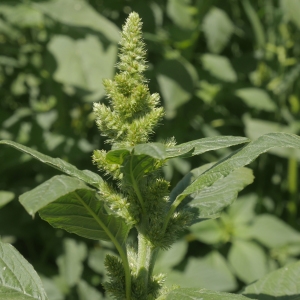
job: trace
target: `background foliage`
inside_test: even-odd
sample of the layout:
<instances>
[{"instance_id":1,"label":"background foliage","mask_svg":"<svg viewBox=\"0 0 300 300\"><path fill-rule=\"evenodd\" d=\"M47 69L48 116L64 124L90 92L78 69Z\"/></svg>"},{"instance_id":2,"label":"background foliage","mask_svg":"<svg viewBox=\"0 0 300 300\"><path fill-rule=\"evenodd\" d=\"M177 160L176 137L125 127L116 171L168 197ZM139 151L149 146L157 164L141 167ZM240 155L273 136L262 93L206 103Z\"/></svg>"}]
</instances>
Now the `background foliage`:
<instances>
[{"instance_id":1,"label":"background foliage","mask_svg":"<svg viewBox=\"0 0 300 300\"><path fill-rule=\"evenodd\" d=\"M252 139L269 132L288 132L300 135L300 101L299 97L300 57L300 2L296 0L229 0L144 0L81 0L13 1L0 2L0 139L10 139L36 149L53 157L60 157L82 169L96 170L91 161L92 150L108 147L95 126L92 105L93 101L106 101L101 79L113 77L121 25L132 10L139 13L144 22L143 31L148 50L149 69L146 75L150 80L150 91L160 93L166 113L162 126L158 128L152 141L162 141L173 135L179 144L198 138L220 135L246 136ZM222 291L238 291L245 285L261 277L271 271L300 257L300 221L298 183L300 151L288 149L274 149L251 164L256 178L253 184L245 189L240 199L219 218L195 225L167 252L160 253L156 271L168 273L167 283L186 287L202 287ZM51 227L37 216L33 221L17 201L18 196L56 174L53 170L5 146L0 147L0 234L2 240L12 243L34 267L42 277L49 299L104 299L101 283L104 279L103 261L105 254L114 251L110 243L88 241ZM205 154L188 160L177 158L164 167L165 175L174 184L188 171L205 163L216 161L235 149L227 149Z\"/></svg>"}]
</instances>

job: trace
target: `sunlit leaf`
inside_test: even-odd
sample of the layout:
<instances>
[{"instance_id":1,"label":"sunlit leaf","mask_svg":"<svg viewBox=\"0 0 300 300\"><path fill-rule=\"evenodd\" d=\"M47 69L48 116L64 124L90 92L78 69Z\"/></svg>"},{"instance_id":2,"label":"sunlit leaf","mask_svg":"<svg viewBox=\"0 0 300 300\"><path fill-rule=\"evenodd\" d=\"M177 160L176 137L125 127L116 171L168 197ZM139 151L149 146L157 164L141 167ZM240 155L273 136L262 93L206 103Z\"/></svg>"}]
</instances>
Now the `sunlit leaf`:
<instances>
[{"instance_id":1,"label":"sunlit leaf","mask_svg":"<svg viewBox=\"0 0 300 300\"><path fill-rule=\"evenodd\" d=\"M229 291L235 289L237 285L235 278L230 269L225 259L219 252L215 251L211 251L209 254L202 258L189 258L188 262L183 275L183 273L178 271L170 274L166 279L168 284L180 284L181 287L189 288L201 287L219 291Z\"/></svg>"},{"instance_id":2,"label":"sunlit leaf","mask_svg":"<svg viewBox=\"0 0 300 300\"><path fill-rule=\"evenodd\" d=\"M244 115L243 119L245 126L245 131L247 136L251 139L256 139L265 134L275 132L296 133L300 130L300 126L295 123L293 127L293 123L288 126L278 123L265 120L251 118L249 115ZM276 155L280 157L288 158L293 157L300 161L300 150L296 149L286 148L274 148L269 150L270 153Z\"/></svg>"},{"instance_id":3,"label":"sunlit leaf","mask_svg":"<svg viewBox=\"0 0 300 300\"><path fill-rule=\"evenodd\" d=\"M160 63L157 68L157 78L160 88L164 103L167 118L173 118L176 114L177 108L190 100L194 91L195 75L194 76L195 71L190 70L195 68L187 62L181 59L174 59L170 60L165 60Z\"/></svg>"},{"instance_id":4,"label":"sunlit leaf","mask_svg":"<svg viewBox=\"0 0 300 300\"><path fill-rule=\"evenodd\" d=\"M174 146L167 149L167 151L171 156L172 152L176 153L176 151L181 151L178 153L182 153L186 152L185 157L197 155L210 151L228 147L245 143L251 141L248 139L243 137L225 136L220 136L216 137L210 137L192 141ZM189 149L193 148L194 150L190 153Z\"/></svg>"},{"instance_id":5,"label":"sunlit leaf","mask_svg":"<svg viewBox=\"0 0 300 300\"><path fill-rule=\"evenodd\" d=\"M60 277L61 275L70 288L79 282L83 271L83 262L86 257L87 253L86 245L81 242L77 242L72 239L65 239L63 244L64 248L64 253L58 257L56 261L59 268Z\"/></svg>"},{"instance_id":6,"label":"sunlit leaf","mask_svg":"<svg viewBox=\"0 0 300 300\"><path fill-rule=\"evenodd\" d=\"M252 299L265 300L271 300L275 299L286 300L296 300L300 298L300 261L288 265L278 270L272 272L262 278L256 282L246 287L243 293L247 297Z\"/></svg>"},{"instance_id":7,"label":"sunlit leaf","mask_svg":"<svg viewBox=\"0 0 300 300\"><path fill-rule=\"evenodd\" d=\"M97 31L102 33L107 39L117 43L120 37L118 27L110 21L95 11L92 6L89 5L88 2L81 0L56 0L52 1L48 1L40 3L35 3L34 7L54 19L67 25L75 26L80 27L86 27Z\"/></svg>"},{"instance_id":8,"label":"sunlit leaf","mask_svg":"<svg viewBox=\"0 0 300 300\"><path fill-rule=\"evenodd\" d=\"M211 220L205 220L204 222L200 222L191 226L190 230L195 238L198 240L207 244L216 244L222 241L224 233L224 231L217 220L213 219L209 219Z\"/></svg>"},{"instance_id":9,"label":"sunlit leaf","mask_svg":"<svg viewBox=\"0 0 300 300\"><path fill-rule=\"evenodd\" d=\"M181 207L184 207L187 203L191 209L197 209L199 221L202 218L215 218L223 209L231 204L237 198L238 192L244 188L247 185L252 183L254 178L250 169L242 168L236 170L229 175L209 185L205 188L198 188L198 186L194 184L197 180L206 174L208 168L212 167L212 164L208 164L193 170L186 175L175 187L171 192L170 197L170 201L173 202L178 199L185 198L185 200L181 203ZM189 188L194 185L194 189Z\"/></svg>"},{"instance_id":10,"label":"sunlit leaf","mask_svg":"<svg viewBox=\"0 0 300 300\"><path fill-rule=\"evenodd\" d=\"M32 299L41 300L46 300L48 299L43 287L41 280L38 275L33 268L15 248L9 244L4 243L0 241L0 298L7 300L34 300Z\"/></svg>"},{"instance_id":11,"label":"sunlit leaf","mask_svg":"<svg viewBox=\"0 0 300 300\"><path fill-rule=\"evenodd\" d=\"M194 28L196 23L193 20L193 16L191 12L192 7L190 5L190 0L169 0L167 4L167 13L168 15L176 25L184 29L192 29Z\"/></svg>"},{"instance_id":12,"label":"sunlit leaf","mask_svg":"<svg viewBox=\"0 0 300 300\"><path fill-rule=\"evenodd\" d=\"M300 21L299 17L300 11L300 4L298 0L281 0L280 3L283 10L286 16L290 20L299 28L300 28Z\"/></svg>"},{"instance_id":13,"label":"sunlit leaf","mask_svg":"<svg viewBox=\"0 0 300 300\"><path fill-rule=\"evenodd\" d=\"M8 203L14 199L15 195L13 192L7 191L0 191L0 208Z\"/></svg>"},{"instance_id":14,"label":"sunlit leaf","mask_svg":"<svg viewBox=\"0 0 300 300\"><path fill-rule=\"evenodd\" d=\"M220 53L226 46L230 38L234 31L234 25L224 10L222 10L216 7L212 7L203 20L203 30L207 40L209 50L213 53Z\"/></svg>"},{"instance_id":15,"label":"sunlit leaf","mask_svg":"<svg viewBox=\"0 0 300 300\"><path fill-rule=\"evenodd\" d=\"M65 229L65 230L90 239L101 240L105 240L117 242L122 245L126 240L129 228L121 218L106 214L102 203L97 197L97 191L87 187L83 182L75 178L70 177L63 175L55 176L32 190L21 195L20 201L27 211L32 215L39 211L40 217L50 223L53 227Z\"/></svg>"},{"instance_id":16,"label":"sunlit leaf","mask_svg":"<svg viewBox=\"0 0 300 300\"><path fill-rule=\"evenodd\" d=\"M277 147L300 148L300 137L292 134L282 133L269 133L271 134L264 135L252 142L242 148L221 161L217 163L205 172L203 174L201 169L199 169L200 175L193 180L195 181L189 181L191 184L188 186L189 177L188 177L186 186L187 188L183 190L183 186L171 195L172 202L176 199L176 203L179 205L184 198L197 192L206 191L209 193L209 187L219 180L227 176L232 172L250 163L261 154L272 148ZM249 174L246 173L236 180L243 180L243 176L245 176L245 180L250 180ZM212 193L214 188L212 187ZM241 182L241 184L246 184Z\"/></svg>"},{"instance_id":17,"label":"sunlit leaf","mask_svg":"<svg viewBox=\"0 0 300 300\"><path fill-rule=\"evenodd\" d=\"M248 298L238 294L233 294L221 292L212 291L202 288L193 288L195 289L189 288L179 288L181 289L177 289L173 290L165 296L161 296L156 300L184 300L182 299L189 300L247 300Z\"/></svg>"},{"instance_id":18,"label":"sunlit leaf","mask_svg":"<svg viewBox=\"0 0 300 300\"><path fill-rule=\"evenodd\" d=\"M228 58L224 56L222 56L211 54L205 54L201 56L201 59L204 69L207 70L210 74L218 79L222 80L226 82L236 82L237 80L237 75L230 62Z\"/></svg>"},{"instance_id":19,"label":"sunlit leaf","mask_svg":"<svg viewBox=\"0 0 300 300\"><path fill-rule=\"evenodd\" d=\"M259 110L272 111L276 110L276 106L266 91L262 89L256 88L244 88L236 91L235 94L243 100L248 106Z\"/></svg>"},{"instance_id":20,"label":"sunlit leaf","mask_svg":"<svg viewBox=\"0 0 300 300\"><path fill-rule=\"evenodd\" d=\"M240 240L234 240L228 254L228 259L239 279L243 281L248 284L264 276L268 272L267 263L267 257L265 252L263 248L257 244L253 242Z\"/></svg>"},{"instance_id":21,"label":"sunlit leaf","mask_svg":"<svg viewBox=\"0 0 300 300\"><path fill-rule=\"evenodd\" d=\"M87 300L85 299L94 300L100 300L104 299L104 298L100 292L94 287L90 285L86 282L84 280L80 280L80 281L77 287L77 291L79 296L79 300Z\"/></svg>"},{"instance_id":22,"label":"sunlit leaf","mask_svg":"<svg viewBox=\"0 0 300 300\"><path fill-rule=\"evenodd\" d=\"M54 74L54 78L59 82L70 85L92 92L93 94L87 97L86 100L95 101L101 99L105 93L103 85L101 83L104 78L111 78L113 75L117 48L115 44L111 44L107 46L103 45L95 35L89 35L84 39L75 40L67 36L59 35L54 35L48 45L48 49L54 56L57 62L57 68Z\"/></svg>"},{"instance_id":23,"label":"sunlit leaf","mask_svg":"<svg viewBox=\"0 0 300 300\"><path fill-rule=\"evenodd\" d=\"M102 179L99 175L88 170L79 170L74 166L67 162L61 159L57 158L53 158L43 154L35 150L15 142L6 140L1 140L0 144L8 145L16 149L29 155L38 160L59 170L64 173L82 180L87 183L93 186L98 187Z\"/></svg>"},{"instance_id":24,"label":"sunlit leaf","mask_svg":"<svg viewBox=\"0 0 300 300\"><path fill-rule=\"evenodd\" d=\"M273 215L263 214L264 215L257 216L252 224L250 228L250 233L251 237L258 241L263 245L270 248L274 248L284 246L290 244L300 244L300 233L280 219Z\"/></svg>"}]
</instances>

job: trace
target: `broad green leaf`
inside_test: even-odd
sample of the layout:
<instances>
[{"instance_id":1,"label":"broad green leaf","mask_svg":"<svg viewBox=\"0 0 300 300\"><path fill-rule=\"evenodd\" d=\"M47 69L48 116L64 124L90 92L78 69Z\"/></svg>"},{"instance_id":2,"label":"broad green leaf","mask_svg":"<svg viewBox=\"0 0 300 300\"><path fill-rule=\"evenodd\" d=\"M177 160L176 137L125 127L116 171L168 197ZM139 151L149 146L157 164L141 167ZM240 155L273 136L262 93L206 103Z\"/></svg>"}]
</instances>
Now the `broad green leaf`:
<instances>
[{"instance_id":1,"label":"broad green leaf","mask_svg":"<svg viewBox=\"0 0 300 300\"><path fill-rule=\"evenodd\" d=\"M124 244L125 240L130 229L121 218L106 214L102 203L97 197L97 192L87 186L81 181L75 178L70 177L63 175L55 176L32 190L21 195L20 202L31 215L39 211L40 216L54 227L64 229L69 232L91 239L99 240L111 240L115 243Z\"/></svg>"},{"instance_id":2,"label":"broad green leaf","mask_svg":"<svg viewBox=\"0 0 300 300\"><path fill-rule=\"evenodd\" d=\"M0 299L11 300L46 300L48 299L43 287L41 280L38 275L33 268L15 248L9 244L4 243L0 241Z\"/></svg>"},{"instance_id":3,"label":"broad green leaf","mask_svg":"<svg viewBox=\"0 0 300 300\"><path fill-rule=\"evenodd\" d=\"M177 196L176 201L177 205L187 196L197 192L198 191L203 191L209 193L209 187L219 180L227 177L232 172L250 163L261 154L275 147L300 148L300 137L292 134L282 133L272 133L263 136L245 146L231 155L217 163L205 172L196 177L195 179L181 194L171 193L171 200L174 201L174 196ZM243 182L243 178L238 178L242 187ZM248 179L246 175L245 180L249 182L250 178L248 172ZM247 174L241 175L244 176Z\"/></svg>"},{"instance_id":4,"label":"broad green leaf","mask_svg":"<svg viewBox=\"0 0 300 300\"><path fill-rule=\"evenodd\" d=\"M265 246L269 248L277 248L285 245L292 244L300 244L300 233L275 216L266 214L256 217L250 229L250 233L251 237L255 239Z\"/></svg>"},{"instance_id":5,"label":"broad green leaf","mask_svg":"<svg viewBox=\"0 0 300 300\"><path fill-rule=\"evenodd\" d=\"M237 198L238 192L242 190L247 185L252 183L254 178L250 169L242 168L236 170L226 177L224 177L210 185L209 185L204 188L198 188L198 186L194 184L197 180L206 174L210 169L206 171L213 164L209 164L193 170L186 175L175 187L171 192L169 201L174 202L178 199L186 199L181 204L182 207L188 204L191 209L197 209L199 221L204 218L215 218L223 209L231 204ZM191 185L195 185L195 189L191 189Z\"/></svg>"},{"instance_id":6,"label":"broad green leaf","mask_svg":"<svg viewBox=\"0 0 300 300\"><path fill-rule=\"evenodd\" d=\"M107 46L103 45L95 35L88 35L83 39L75 40L67 36L61 35L54 35L48 45L48 48L55 58L57 62L57 68L54 74L54 79L59 82L77 87L93 93L85 98L88 101L95 101L100 99L105 95L105 91L103 85L99 84L104 78L112 78L114 71L114 67L117 55L117 47L114 43Z\"/></svg>"},{"instance_id":7,"label":"broad green leaf","mask_svg":"<svg viewBox=\"0 0 300 300\"><path fill-rule=\"evenodd\" d=\"M300 260L298 262L291 264L270 273L251 285L247 286L243 292L243 294L249 298L253 299L264 300L296 300L300 299Z\"/></svg>"},{"instance_id":8,"label":"broad green leaf","mask_svg":"<svg viewBox=\"0 0 300 300\"><path fill-rule=\"evenodd\" d=\"M49 299L54 300L64 300L65 298L62 291L60 289L53 279L42 276L41 275L41 279L47 295Z\"/></svg>"},{"instance_id":9,"label":"broad green leaf","mask_svg":"<svg viewBox=\"0 0 300 300\"><path fill-rule=\"evenodd\" d=\"M77 242L72 239L65 239L63 244L64 248L64 253L58 257L56 261L59 268L60 275L68 285L70 287L72 287L79 282L84 268L83 263L86 257L87 253L87 249L85 244L81 242Z\"/></svg>"},{"instance_id":10,"label":"broad green leaf","mask_svg":"<svg viewBox=\"0 0 300 300\"><path fill-rule=\"evenodd\" d=\"M122 164L127 156L131 155L134 156L138 156L142 155L147 156L152 159L163 160L175 157L186 156L191 156L187 154L192 153L194 146L192 145L187 145L181 148L180 147L174 148L166 148L165 144L159 143L148 143L146 144L139 144L134 147L112 150L107 153L106 158L110 163L118 164Z\"/></svg>"},{"instance_id":11,"label":"broad green leaf","mask_svg":"<svg viewBox=\"0 0 300 300\"><path fill-rule=\"evenodd\" d=\"M240 197L239 198L234 204L229 207L228 212L229 217L233 222L236 225L249 223L250 222L254 219L255 215L255 207L257 202L257 198L258 198L256 194L247 194L247 195Z\"/></svg>"},{"instance_id":12,"label":"broad green leaf","mask_svg":"<svg viewBox=\"0 0 300 300\"><path fill-rule=\"evenodd\" d=\"M163 160L178 157L188 157L201 154L206 152L223 148L237 145L251 141L249 139L244 137L224 136L219 137L212 137L204 138L181 144L177 145L173 147L167 147L161 143L155 143L139 144L132 148L128 148L112 150L107 153L106 159L111 163L118 164L122 164L127 156L131 154L134 155L145 155L159 160Z\"/></svg>"},{"instance_id":13,"label":"broad green leaf","mask_svg":"<svg viewBox=\"0 0 300 300\"><path fill-rule=\"evenodd\" d=\"M79 298L79 300L100 300L104 299L104 298L100 292L95 288L93 287L83 280L80 280L77 286L77 290Z\"/></svg>"},{"instance_id":14,"label":"broad green leaf","mask_svg":"<svg viewBox=\"0 0 300 300\"><path fill-rule=\"evenodd\" d=\"M213 53L219 54L226 46L229 41L231 36L234 32L234 25L224 10L222 10L216 7L212 7L206 15L203 20L203 24L202 25L205 36L207 40L209 50Z\"/></svg>"},{"instance_id":15,"label":"broad green leaf","mask_svg":"<svg viewBox=\"0 0 300 300\"><path fill-rule=\"evenodd\" d=\"M30 3L24 3L17 5L9 5L1 4L0 7L0 13L4 15L7 20L12 24L19 27L40 27L44 25L44 20L43 16L38 10L34 9Z\"/></svg>"},{"instance_id":16,"label":"broad green leaf","mask_svg":"<svg viewBox=\"0 0 300 300\"><path fill-rule=\"evenodd\" d=\"M243 281L248 284L262 277L267 274L268 270L267 265L267 258L265 253L262 247L257 244L253 242L240 240L236 239L233 242L228 255L228 260L239 279Z\"/></svg>"},{"instance_id":17,"label":"broad green leaf","mask_svg":"<svg viewBox=\"0 0 300 300\"><path fill-rule=\"evenodd\" d=\"M230 62L228 58L224 56L222 56L211 54L205 54L201 56L201 60L203 65L203 68L209 72L210 74L218 79L222 80L226 82L236 82L237 80L237 75Z\"/></svg>"},{"instance_id":18,"label":"broad green leaf","mask_svg":"<svg viewBox=\"0 0 300 300\"><path fill-rule=\"evenodd\" d=\"M42 3L35 3L34 7L49 16L55 20L70 26L82 27L86 27L99 32L105 36L109 40L117 43L120 39L118 27L113 23L95 11L86 1L82 0L55 0L51 1L47 1Z\"/></svg>"},{"instance_id":19,"label":"broad green leaf","mask_svg":"<svg viewBox=\"0 0 300 300\"><path fill-rule=\"evenodd\" d=\"M173 290L166 295L161 296L156 300L211 300L247 300L248 298L238 294L233 294L221 292L212 291L202 288L193 289L191 288L181 288Z\"/></svg>"},{"instance_id":20,"label":"broad green leaf","mask_svg":"<svg viewBox=\"0 0 300 300\"><path fill-rule=\"evenodd\" d=\"M220 225L218 221L214 219L209 219L211 220L206 220L202 222L197 223L190 227L190 230L197 240L198 240L207 244L217 244L223 241L224 231L224 230Z\"/></svg>"},{"instance_id":21,"label":"broad green leaf","mask_svg":"<svg viewBox=\"0 0 300 300\"><path fill-rule=\"evenodd\" d=\"M34 158L61 171L66 174L77 178L82 180L87 183L95 187L99 187L99 183L103 180L99 175L88 170L79 170L74 166L67 162L61 159L57 158L53 158L43 154L35 150L15 142L6 140L1 140L0 144L8 145L24 153L28 154Z\"/></svg>"},{"instance_id":22,"label":"broad green leaf","mask_svg":"<svg viewBox=\"0 0 300 300\"><path fill-rule=\"evenodd\" d=\"M254 108L259 110L263 110L271 112L276 110L276 106L266 91L262 89L256 88L244 88L236 90L235 94L243 100L249 107Z\"/></svg>"},{"instance_id":23,"label":"broad green leaf","mask_svg":"<svg viewBox=\"0 0 300 300\"><path fill-rule=\"evenodd\" d=\"M265 134L275 132L279 132L292 133L296 134L300 129L298 125L293 126L293 122L290 126L283 125L279 123L272 122L258 119L253 119L248 115L243 116L243 121L245 125L245 131L247 136L251 139L256 139ZM300 161L300 150L296 149L284 148L272 148L269 152L280 157L288 158L293 157Z\"/></svg>"},{"instance_id":24,"label":"broad green leaf","mask_svg":"<svg viewBox=\"0 0 300 300\"><path fill-rule=\"evenodd\" d=\"M189 258L188 263L183 273L178 271L172 274L168 274L166 281L167 283L178 284L182 287L189 288L201 287L221 291L227 291L234 290L237 286L236 280L231 271L224 257L220 253L216 251L209 252L209 254L202 258ZM172 278L168 278L172 276Z\"/></svg>"},{"instance_id":25,"label":"broad green leaf","mask_svg":"<svg viewBox=\"0 0 300 300\"><path fill-rule=\"evenodd\" d=\"M171 158L172 153L174 156L177 150L180 153L186 153L185 157L197 155L210 151L228 147L245 143L249 142L250 140L244 137L226 136L219 136L217 137L210 137L192 141L174 146L167 149L167 152ZM191 152L189 150L193 148L195 149Z\"/></svg>"},{"instance_id":26,"label":"broad green leaf","mask_svg":"<svg viewBox=\"0 0 300 300\"><path fill-rule=\"evenodd\" d=\"M185 256L188 249L188 242L183 239L179 240L173 244L171 248L167 250L162 250L158 253L157 258L155 265L154 272L155 274L162 273L168 273L170 269L178 264L182 261Z\"/></svg>"},{"instance_id":27,"label":"broad green leaf","mask_svg":"<svg viewBox=\"0 0 300 300\"><path fill-rule=\"evenodd\" d=\"M192 6L190 6L190 0L170 0L167 2L167 6L166 10L168 15L175 24L180 27L184 29L192 29L195 27L196 23L193 19L192 10Z\"/></svg>"},{"instance_id":28,"label":"broad green leaf","mask_svg":"<svg viewBox=\"0 0 300 300\"><path fill-rule=\"evenodd\" d=\"M166 117L171 118L175 117L176 111L180 106L189 101L192 97L194 89L195 82L194 67L187 62L182 59L174 59L170 60L164 60L158 65L157 70L157 75L156 75L163 99L166 112Z\"/></svg>"},{"instance_id":29,"label":"broad green leaf","mask_svg":"<svg viewBox=\"0 0 300 300\"><path fill-rule=\"evenodd\" d=\"M15 195L13 192L5 191L0 191L0 208L8 203L14 199Z\"/></svg>"},{"instance_id":30,"label":"broad green leaf","mask_svg":"<svg viewBox=\"0 0 300 300\"><path fill-rule=\"evenodd\" d=\"M298 28L299 30L300 26L300 21L299 17L300 11L300 4L298 0L282 0L280 1L281 7L287 18L295 24Z\"/></svg>"},{"instance_id":31,"label":"broad green leaf","mask_svg":"<svg viewBox=\"0 0 300 300\"><path fill-rule=\"evenodd\" d=\"M112 251L101 247L102 248L97 248L93 249L89 252L88 259L88 265L91 269L97 273L104 275L105 275L105 264L104 266L105 256L108 254L112 255L116 254Z\"/></svg>"}]
</instances>

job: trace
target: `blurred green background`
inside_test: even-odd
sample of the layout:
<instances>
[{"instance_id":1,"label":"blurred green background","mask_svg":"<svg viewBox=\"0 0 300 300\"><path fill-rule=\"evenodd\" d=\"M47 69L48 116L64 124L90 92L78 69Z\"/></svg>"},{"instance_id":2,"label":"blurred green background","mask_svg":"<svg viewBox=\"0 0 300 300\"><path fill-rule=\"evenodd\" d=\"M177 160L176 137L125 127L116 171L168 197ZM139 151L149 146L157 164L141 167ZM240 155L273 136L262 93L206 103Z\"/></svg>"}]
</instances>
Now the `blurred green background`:
<instances>
[{"instance_id":1,"label":"blurred green background","mask_svg":"<svg viewBox=\"0 0 300 300\"><path fill-rule=\"evenodd\" d=\"M153 141L161 141L173 136L180 143L209 136L226 135L246 136L252 139L269 132L287 132L300 134L300 0L294 0L90 0L48 0L26 1L0 0L0 139L10 139L36 149L53 157L59 157L83 169L97 170L90 160L93 149L107 148L95 125L92 107L94 101L106 101L102 82L102 78L113 78L121 27L129 13L134 10L142 16L144 37L148 52L150 91L160 93L166 113L163 123L153 137ZM224 213L220 219L199 223L183 234L173 248L159 256L156 271L168 273L167 284L179 284L183 287L203 287L216 290L236 292L268 272L300 258L300 215L298 183L300 151L276 149L261 156L251 164L256 178L254 183L245 189L234 205ZM13 244L41 275L50 300L92 300L107 299L100 284L105 280L103 261L105 254L115 252L111 244L86 240L53 228L37 216L33 220L17 201L18 196L55 175L56 171L6 146L0 147L0 235L2 240ZM233 149L223 149L186 160L177 158L164 167L164 173L173 186L188 171L205 163L213 162L229 154Z\"/></svg>"}]
</instances>

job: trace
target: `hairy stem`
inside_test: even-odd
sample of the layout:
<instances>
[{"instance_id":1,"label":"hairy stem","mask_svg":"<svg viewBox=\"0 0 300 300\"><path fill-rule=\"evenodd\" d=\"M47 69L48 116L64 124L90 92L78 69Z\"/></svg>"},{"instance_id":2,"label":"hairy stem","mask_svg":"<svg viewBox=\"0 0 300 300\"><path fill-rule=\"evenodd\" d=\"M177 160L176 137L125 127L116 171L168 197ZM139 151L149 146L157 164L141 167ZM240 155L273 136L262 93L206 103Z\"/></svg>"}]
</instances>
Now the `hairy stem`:
<instances>
[{"instance_id":1,"label":"hairy stem","mask_svg":"<svg viewBox=\"0 0 300 300\"><path fill-rule=\"evenodd\" d=\"M137 183L134 177L134 176L133 172L130 173L131 179L131 181L135 192L138 198L142 209L142 213L145 215L146 213L144 201L139 188ZM131 156L130 163L130 169L133 170L132 165L132 158Z\"/></svg>"},{"instance_id":2,"label":"hairy stem","mask_svg":"<svg viewBox=\"0 0 300 300\"><path fill-rule=\"evenodd\" d=\"M149 278L150 278L152 273L156 255L154 254L156 253L155 248L151 245L146 237L141 233L139 233L138 238L138 260L137 264L138 276L143 284L144 289L145 291L145 295L147 295L148 286Z\"/></svg>"}]
</instances>

